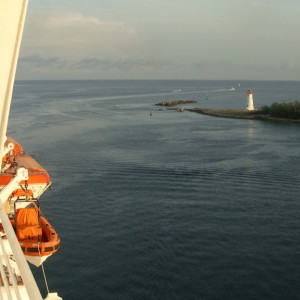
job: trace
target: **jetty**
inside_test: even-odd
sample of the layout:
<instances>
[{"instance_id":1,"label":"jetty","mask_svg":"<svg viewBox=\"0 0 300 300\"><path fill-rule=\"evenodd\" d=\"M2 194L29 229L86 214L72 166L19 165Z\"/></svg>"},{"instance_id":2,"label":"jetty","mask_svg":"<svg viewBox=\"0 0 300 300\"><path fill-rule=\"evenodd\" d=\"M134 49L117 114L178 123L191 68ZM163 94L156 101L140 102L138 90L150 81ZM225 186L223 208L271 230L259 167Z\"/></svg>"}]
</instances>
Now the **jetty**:
<instances>
[{"instance_id":1,"label":"jetty","mask_svg":"<svg viewBox=\"0 0 300 300\"><path fill-rule=\"evenodd\" d=\"M156 105L160 106L164 106L170 110L174 110L182 112L185 111L195 112L195 113L217 117L241 119L262 120L270 121L283 122L300 123L300 102L296 101L282 104L274 103L271 107L265 106L257 110L254 105L253 93L251 89L248 89L247 94L247 106L244 108L221 108L217 109L201 108L184 108L182 107L176 108L173 106L188 104L197 103L197 101L191 100L166 100L156 104Z\"/></svg>"},{"instance_id":2,"label":"jetty","mask_svg":"<svg viewBox=\"0 0 300 300\"><path fill-rule=\"evenodd\" d=\"M186 110L197 113L207 115L218 117L237 118L241 118L245 119L245 118L249 119L253 119L259 117L260 117L260 115L259 111L253 110L251 111L243 109L214 109L198 108L194 108L192 109L186 109Z\"/></svg>"},{"instance_id":3,"label":"jetty","mask_svg":"<svg viewBox=\"0 0 300 300\"><path fill-rule=\"evenodd\" d=\"M228 118L242 119L261 120L276 121L287 122L300 123L300 119L290 119L284 118L274 117L268 114L266 114L260 109L253 110L241 109L213 109L197 108L194 108L190 109L184 109L187 111L193 112L201 114L206 115L217 117Z\"/></svg>"}]
</instances>

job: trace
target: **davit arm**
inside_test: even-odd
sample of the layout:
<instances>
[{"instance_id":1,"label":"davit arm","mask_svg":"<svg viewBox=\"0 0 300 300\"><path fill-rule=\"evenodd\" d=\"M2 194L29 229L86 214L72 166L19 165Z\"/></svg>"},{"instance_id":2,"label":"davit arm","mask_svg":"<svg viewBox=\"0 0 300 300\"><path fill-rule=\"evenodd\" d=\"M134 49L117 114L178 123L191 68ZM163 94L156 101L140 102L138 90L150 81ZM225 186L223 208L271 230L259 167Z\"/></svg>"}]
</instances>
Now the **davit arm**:
<instances>
[{"instance_id":1,"label":"davit arm","mask_svg":"<svg viewBox=\"0 0 300 300\"><path fill-rule=\"evenodd\" d=\"M1 202L4 203L9 197L18 187L21 181L28 180L28 170L24 168L19 168L16 173L16 174L6 186L1 190L0 195Z\"/></svg>"}]
</instances>

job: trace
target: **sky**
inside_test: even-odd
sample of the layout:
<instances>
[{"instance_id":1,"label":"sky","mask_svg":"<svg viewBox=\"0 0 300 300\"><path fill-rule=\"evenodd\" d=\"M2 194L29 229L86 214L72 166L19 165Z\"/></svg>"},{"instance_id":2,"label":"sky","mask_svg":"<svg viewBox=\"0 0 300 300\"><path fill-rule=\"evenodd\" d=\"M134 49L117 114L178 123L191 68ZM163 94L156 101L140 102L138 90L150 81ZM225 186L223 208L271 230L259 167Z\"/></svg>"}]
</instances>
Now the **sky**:
<instances>
[{"instance_id":1,"label":"sky","mask_svg":"<svg viewBox=\"0 0 300 300\"><path fill-rule=\"evenodd\" d=\"M300 0L121 0L29 0L29 3L17 71L17 79L176 79L217 80L300 80Z\"/></svg>"}]
</instances>

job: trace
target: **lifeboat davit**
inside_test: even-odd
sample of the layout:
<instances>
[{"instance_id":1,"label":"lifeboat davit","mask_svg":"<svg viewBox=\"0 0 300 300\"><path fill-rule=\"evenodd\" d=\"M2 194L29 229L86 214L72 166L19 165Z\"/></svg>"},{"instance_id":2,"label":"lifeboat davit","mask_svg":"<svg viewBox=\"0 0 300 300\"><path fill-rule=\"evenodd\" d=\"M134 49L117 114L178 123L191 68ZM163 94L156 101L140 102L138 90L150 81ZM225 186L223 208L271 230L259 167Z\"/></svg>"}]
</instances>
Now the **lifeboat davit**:
<instances>
[{"instance_id":1,"label":"lifeboat davit","mask_svg":"<svg viewBox=\"0 0 300 300\"><path fill-rule=\"evenodd\" d=\"M55 253L59 249L60 245L60 238L56 231L50 224L44 215L41 214L39 209L35 203L33 207L32 204L25 207L16 209L14 218L12 221L16 234L22 250L27 260L28 261L36 266L40 266L48 257Z\"/></svg>"}]
</instances>

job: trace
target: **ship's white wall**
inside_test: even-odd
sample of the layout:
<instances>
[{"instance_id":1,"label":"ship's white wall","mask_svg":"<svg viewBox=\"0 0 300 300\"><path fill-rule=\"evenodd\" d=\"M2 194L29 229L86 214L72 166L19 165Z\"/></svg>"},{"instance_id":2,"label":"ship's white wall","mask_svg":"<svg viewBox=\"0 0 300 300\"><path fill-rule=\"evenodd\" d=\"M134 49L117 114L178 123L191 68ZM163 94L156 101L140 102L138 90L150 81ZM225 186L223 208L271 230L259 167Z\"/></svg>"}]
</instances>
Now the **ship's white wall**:
<instances>
[{"instance_id":1,"label":"ship's white wall","mask_svg":"<svg viewBox=\"0 0 300 300\"><path fill-rule=\"evenodd\" d=\"M16 69L20 46L24 25L28 2L28 0L0 0L0 162L2 162L3 153L6 136L8 119L11 101ZM8 217L1 201L0 202L0 220L5 231L10 247L12 251L25 285L26 289L16 289L16 292L19 293L18 299L24 299L41 300L42 298L30 269L26 261ZM0 290L0 299L14 299L10 293L10 289ZM8 255L3 252L5 248L2 248L2 253L1 264L4 258L8 263ZM0 191L0 199L1 195L2 191Z\"/></svg>"},{"instance_id":2,"label":"ship's white wall","mask_svg":"<svg viewBox=\"0 0 300 300\"><path fill-rule=\"evenodd\" d=\"M6 137L7 126L13 88L15 76L17 62L24 25L25 18L28 2L28 0L0 0L0 158L2 159L3 148Z\"/></svg>"}]
</instances>

